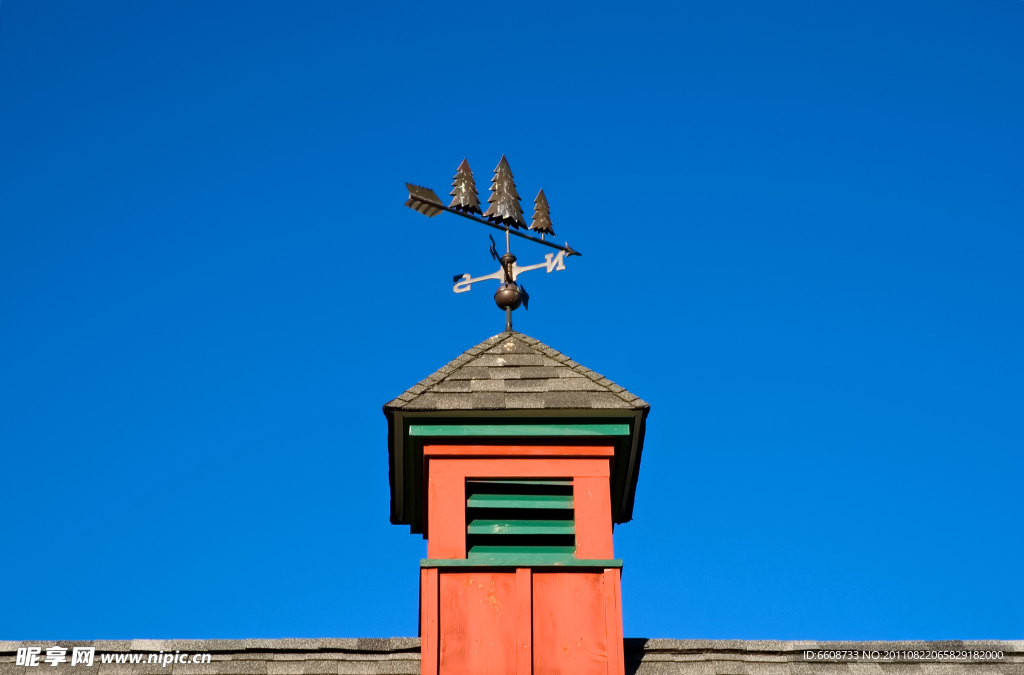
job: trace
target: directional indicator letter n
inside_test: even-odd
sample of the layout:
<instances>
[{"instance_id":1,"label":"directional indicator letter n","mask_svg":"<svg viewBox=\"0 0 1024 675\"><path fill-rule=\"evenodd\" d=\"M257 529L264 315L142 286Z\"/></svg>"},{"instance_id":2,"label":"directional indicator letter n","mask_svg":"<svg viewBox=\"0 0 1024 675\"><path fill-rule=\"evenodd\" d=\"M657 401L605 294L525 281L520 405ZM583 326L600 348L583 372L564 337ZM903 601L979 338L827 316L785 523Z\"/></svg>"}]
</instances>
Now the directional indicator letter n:
<instances>
[{"instance_id":1,"label":"directional indicator letter n","mask_svg":"<svg viewBox=\"0 0 1024 675\"><path fill-rule=\"evenodd\" d=\"M565 251L560 251L556 254L549 253L545 255L546 272L549 273L555 270L561 271L565 269L564 262Z\"/></svg>"}]
</instances>

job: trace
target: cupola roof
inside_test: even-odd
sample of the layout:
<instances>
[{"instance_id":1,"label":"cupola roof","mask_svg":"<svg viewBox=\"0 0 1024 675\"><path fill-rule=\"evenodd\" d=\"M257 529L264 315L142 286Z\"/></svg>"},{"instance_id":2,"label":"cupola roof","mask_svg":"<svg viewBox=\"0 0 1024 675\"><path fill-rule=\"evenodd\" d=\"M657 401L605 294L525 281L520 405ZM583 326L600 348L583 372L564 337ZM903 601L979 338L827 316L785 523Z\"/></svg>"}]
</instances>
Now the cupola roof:
<instances>
[{"instance_id":1,"label":"cupola roof","mask_svg":"<svg viewBox=\"0 0 1024 675\"><path fill-rule=\"evenodd\" d=\"M468 350L385 405L385 409L414 411L441 410L620 409L644 410L649 408L649 404L603 376L581 365L562 353L525 334L511 331L491 337Z\"/></svg>"}]
</instances>

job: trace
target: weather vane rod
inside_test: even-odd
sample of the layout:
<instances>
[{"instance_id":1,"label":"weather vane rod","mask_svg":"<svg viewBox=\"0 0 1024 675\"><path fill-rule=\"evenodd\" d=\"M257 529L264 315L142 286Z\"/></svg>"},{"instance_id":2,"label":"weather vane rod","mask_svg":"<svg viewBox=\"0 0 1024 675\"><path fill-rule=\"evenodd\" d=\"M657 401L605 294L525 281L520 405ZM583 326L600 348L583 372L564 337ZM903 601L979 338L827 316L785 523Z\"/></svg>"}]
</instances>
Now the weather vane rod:
<instances>
[{"instance_id":1,"label":"weather vane rod","mask_svg":"<svg viewBox=\"0 0 1024 675\"><path fill-rule=\"evenodd\" d=\"M566 242L563 246L544 239L546 235L554 236L547 199L542 188L534 200L535 208L531 226L526 225L510 167L503 155L492 177L487 211L481 212L478 193L468 161L464 159L454 178L451 203L446 206L434 191L429 188L406 183L410 196L404 205L428 217L433 217L443 212L448 212L505 232L506 254L499 256L492 236L490 249L491 257L501 262L501 269L491 274L474 278L470 274L454 275L454 293L469 292L473 283L493 279L499 281L499 287L494 297L496 304L506 313L506 331L512 331L511 312L521 306L528 310L529 296L522 284L517 282L518 276L528 271L545 268L548 273L565 269L564 258L582 255ZM516 265L517 258L511 253L509 234L558 250L558 254L546 253L544 262L526 266ZM520 227L539 233L540 238L518 231Z\"/></svg>"},{"instance_id":2,"label":"weather vane rod","mask_svg":"<svg viewBox=\"0 0 1024 675\"><path fill-rule=\"evenodd\" d=\"M583 256L579 252L573 249L568 244L562 245L526 234L483 218L444 205L433 191L422 187L407 183L406 186L409 190L410 196L405 205L421 213L424 213L424 207L436 208L474 221L495 229L506 232L506 236L510 234L531 241L565 252L568 256ZM433 198L421 196L418 192L428 192ZM427 217L437 216L438 211ZM419 204L424 206L412 205Z\"/></svg>"}]
</instances>

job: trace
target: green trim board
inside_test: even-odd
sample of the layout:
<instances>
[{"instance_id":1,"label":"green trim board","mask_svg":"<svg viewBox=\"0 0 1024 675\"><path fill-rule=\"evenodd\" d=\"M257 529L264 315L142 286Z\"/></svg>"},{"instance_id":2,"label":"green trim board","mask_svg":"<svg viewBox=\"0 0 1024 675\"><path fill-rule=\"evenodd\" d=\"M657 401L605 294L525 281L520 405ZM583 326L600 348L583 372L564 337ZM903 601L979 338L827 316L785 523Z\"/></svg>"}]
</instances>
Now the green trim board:
<instances>
[{"instance_id":1,"label":"green trim board","mask_svg":"<svg viewBox=\"0 0 1024 675\"><path fill-rule=\"evenodd\" d=\"M499 563L511 560L523 560L528 559L534 564L542 563L549 564L564 563L575 559L575 547L571 546L488 546L479 545L469 548L468 559L487 564Z\"/></svg>"},{"instance_id":2,"label":"green trim board","mask_svg":"<svg viewBox=\"0 0 1024 675\"><path fill-rule=\"evenodd\" d=\"M588 568L623 568L622 559L566 559L553 562L540 556L532 555L522 555L520 556L504 556L492 560L474 559L421 559L420 564L421 568L449 568L534 567L565 567Z\"/></svg>"},{"instance_id":3,"label":"green trim board","mask_svg":"<svg viewBox=\"0 0 1024 675\"><path fill-rule=\"evenodd\" d=\"M470 508L501 508L524 509L574 509L573 495L516 495L494 494L477 494L469 497L466 504Z\"/></svg>"},{"instance_id":4,"label":"green trim board","mask_svg":"<svg viewBox=\"0 0 1024 675\"><path fill-rule=\"evenodd\" d=\"M535 535L575 535L574 521L570 520L486 520L478 519L472 521L467 528L468 534Z\"/></svg>"},{"instance_id":5,"label":"green trim board","mask_svg":"<svg viewBox=\"0 0 1024 675\"><path fill-rule=\"evenodd\" d=\"M460 437L469 436L492 437L539 436L561 437L570 436L630 436L629 424L513 424L501 425L487 424L433 425L409 424L409 437Z\"/></svg>"},{"instance_id":6,"label":"green trim board","mask_svg":"<svg viewBox=\"0 0 1024 675\"><path fill-rule=\"evenodd\" d=\"M574 482L570 479L566 480L529 480L507 479L467 479L467 484L502 484L531 485L549 485L572 486Z\"/></svg>"},{"instance_id":7,"label":"green trim board","mask_svg":"<svg viewBox=\"0 0 1024 675\"><path fill-rule=\"evenodd\" d=\"M478 558L491 558L506 557L512 555L520 555L533 554L551 556L555 556L559 559L571 559L575 557L575 546L532 546L518 545L505 546L477 545L470 548L468 555L469 559Z\"/></svg>"}]
</instances>

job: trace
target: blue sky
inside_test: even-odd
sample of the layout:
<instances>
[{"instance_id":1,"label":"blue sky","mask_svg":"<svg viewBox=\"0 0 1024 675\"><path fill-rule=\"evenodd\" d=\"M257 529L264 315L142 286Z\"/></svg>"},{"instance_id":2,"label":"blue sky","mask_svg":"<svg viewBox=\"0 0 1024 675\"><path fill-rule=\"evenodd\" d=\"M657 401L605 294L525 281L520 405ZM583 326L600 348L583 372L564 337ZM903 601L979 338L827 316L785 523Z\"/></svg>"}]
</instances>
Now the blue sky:
<instances>
[{"instance_id":1,"label":"blue sky","mask_svg":"<svg viewBox=\"0 0 1024 675\"><path fill-rule=\"evenodd\" d=\"M1014 1L545 3L5 2L0 7L0 511L0 639L53 639L415 635L420 538L389 524L384 402L504 325L486 289L453 295L452 274L492 272L486 228L447 215L429 220L403 207L405 180L444 190L466 156L482 189L505 153L527 205L543 186L558 237L584 253L561 272L532 280L530 312L517 311L516 327L614 380L653 404L633 523L617 527L626 636L790 639L1021 638L1024 633L1020 476L1024 466L1024 129L1024 3ZM544 252L521 247L523 263Z\"/></svg>"}]
</instances>

